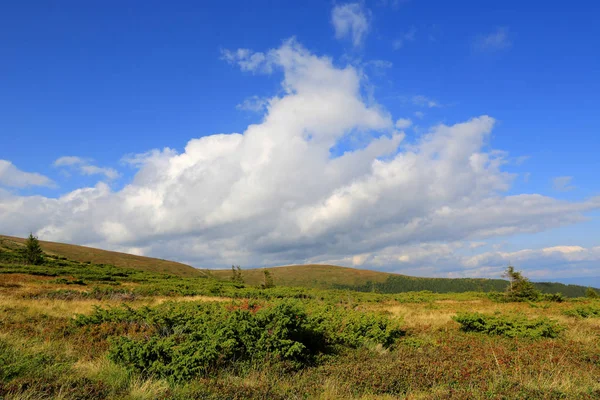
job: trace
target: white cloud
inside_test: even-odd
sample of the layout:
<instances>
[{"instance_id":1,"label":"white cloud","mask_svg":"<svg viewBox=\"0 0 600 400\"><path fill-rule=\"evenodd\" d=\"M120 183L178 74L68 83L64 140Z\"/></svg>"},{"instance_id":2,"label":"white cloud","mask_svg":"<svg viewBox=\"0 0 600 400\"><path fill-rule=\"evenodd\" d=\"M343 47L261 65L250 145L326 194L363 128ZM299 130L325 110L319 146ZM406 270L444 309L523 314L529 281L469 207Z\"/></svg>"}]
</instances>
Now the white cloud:
<instances>
[{"instance_id":1,"label":"white cloud","mask_svg":"<svg viewBox=\"0 0 600 400\"><path fill-rule=\"evenodd\" d=\"M347 37L350 37L354 46L357 47L361 46L369 30L370 18L370 14L369 10L365 10L361 4L357 3L347 3L349 4L337 5L333 8L331 20L335 30L335 37L338 39L343 39Z\"/></svg>"},{"instance_id":2,"label":"white cloud","mask_svg":"<svg viewBox=\"0 0 600 400\"><path fill-rule=\"evenodd\" d=\"M121 175L113 168L99 167L91 164L91 160L83 158L76 156L63 156L54 161L53 165L57 167L68 167L71 169L77 170L80 174L85 175L104 175L107 179L112 180L117 178Z\"/></svg>"},{"instance_id":3,"label":"white cloud","mask_svg":"<svg viewBox=\"0 0 600 400\"><path fill-rule=\"evenodd\" d=\"M412 125L412 121L410 119L406 118L401 118L396 121L395 126L398 129L404 129L408 128Z\"/></svg>"},{"instance_id":4,"label":"white cloud","mask_svg":"<svg viewBox=\"0 0 600 400\"><path fill-rule=\"evenodd\" d=\"M248 98L247 98L241 103L236 106L237 109L247 111L258 112L262 112L268 104L268 99L257 96L253 96Z\"/></svg>"},{"instance_id":5,"label":"white cloud","mask_svg":"<svg viewBox=\"0 0 600 400\"><path fill-rule=\"evenodd\" d=\"M425 115L426 114L420 111L416 111L414 114L416 118L422 119Z\"/></svg>"},{"instance_id":6,"label":"white cloud","mask_svg":"<svg viewBox=\"0 0 600 400\"><path fill-rule=\"evenodd\" d=\"M31 186L37 186L54 187L55 185L53 181L47 177L38 173L32 173L21 171L11 162L7 160L0 160L0 186L4 186L18 188L23 188Z\"/></svg>"},{"instance_id":7,"label":"white cloud","mask_svg":"<svg viewBox=\"0 0 600 400\"><path fill-rule=\"evenodd\" d=\"M82 165L80 168L81 173L85 175L95 175L99 174L103 175L108 179L112 180L118 178L120 175L115 169L111 168L105 168L92 165Z\"/></svg>"},{"instance_id":8,"label":"white cloud","mask_svg":"<svg viewBox=\"0 0 600 400\"><path fill-rule=\"evenodd\" d=\"M423 243L386 247L374 253L361 253L359 257L353 256L334 259L312 259L311 262L355 267L368 266L382 270L410 275L446 277L467 277L500 278L508 265L512 265L523 272L529 278L536 280L552 280L576 277L598 277L597 265L600 261L600 246L586 248L579 246L557 246L535 249L524 249L510 252L495 250L472 254L479 248L485 247L487 243L475 242L456 241L445 243Z\"/></svg>"},{"instance_id":9,"label":"white cloud","mask_svg":"<svg viewBox=\"0 0 600 400\"><path fill-rule=\"evenodd\" d=\"M144 254L188 262L200 267L239 265L243 266L288 264L316 260L340 260L346 258L354 265L396 267L409 264L428 251L405 253L394 251L420 245L432 251L439 242L446 242L448 247L435 250L441 259L448 252L462 250L452 243L477 242L493 237L536 232L582 221L588 211L600 208L600 198L579 202L566 202L537 194L505 195L515 176L503 171L508 155L489 149L489 138L496 120L484 115L460 123L433 126L415 141L405 145L389 112L362 92L364 75L354 66L337 67L330 58L314 55L292 39L265 53L273 72L283 72L281 95L270 98L262 122L248 126L243 133L213 134L190 140L181 153L167 147L124 158L139 171L123 189L114 192L106 183L77 190L55 199L38 196L24 197L0 191L0 225L8 233L20 234L24 225L44 238L117 249L140 249ZM367 139L365 145L332 158L330 149L357 133ZM469 270L474 274L486 273L475 266ZM244 59L252 59L253 53L244 53Z\"/></svg>"},{"instance_id":10,"label":"white cloud","mask_svg":"<svg viewBox=\"0 0 600 400\"><path fill-rule=\"evenodd\" d=\"M53 165L56 166L70 166L83 164L88 162L80 157L74 156L63 156L54 161Z\"/></svg>"},{"instance_id":11,"label":"white cloud","mask_svg":"<svg viewBox=\"0 0 600 400\"><path fill-rule=\"evenodd\" d=\"M575 186L571 184L572 182L572 176L561 176L553 179L553 186L554 190L564 192L569 191L575 189Z\"/></svg>"},{"instance_id":12,"label":"white cloud","mask_svg":"<svg viewBox=\"0 0 600 400\"><path fill-rule=\"evenodd\" d=\"M224 48L221 52L222 59L233 65L238 65L242 71L254 72L271 73L272 69L272 62L269 58L270 55L259 52L253 52L249 49L240 49L233 51Z\"/></svg>"},{"instance_id":13,"label":"white cloud","mask_svg":"<svg viewBox=\"0 0 600 400\"><path fill-rule=\"evenodd\" d=\"M486 35L481 35L476 38L474 42L474 46L476 50L483 51L492 51L501 50L509 48L512 44L509 37L508 30L506 27L499 27L496 31Z\"/></svg>"},{"instance_id":14,"label":"white cloud","mask_svg":"<svg viewBox=\"0 0 600 400\"><path fill-rule=\"evenodd\" d=\"M392 42L392 46L394 50L398 50L402 48L408 42L412 42L415 40L416 32L416 28L412 27L409 31L403 34Z\"/></svg>"}]
</instances>

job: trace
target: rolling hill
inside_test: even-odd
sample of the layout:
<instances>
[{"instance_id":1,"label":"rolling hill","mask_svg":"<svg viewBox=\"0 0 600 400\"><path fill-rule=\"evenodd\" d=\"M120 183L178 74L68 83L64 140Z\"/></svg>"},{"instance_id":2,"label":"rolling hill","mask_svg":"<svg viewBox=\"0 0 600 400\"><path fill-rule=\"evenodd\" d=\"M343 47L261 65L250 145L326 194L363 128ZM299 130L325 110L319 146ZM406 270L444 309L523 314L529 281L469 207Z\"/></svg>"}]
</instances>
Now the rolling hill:
<instances>
[{"instance_id":1,"label":"rolling hill","mask_svg":"<svg viewBox=\"0 0 600 400\"><path fill-rule=\"evenodd\" d=\"M330 265L311 264L309 265L296 265L268 268L277 286L293 286L317 288L325 289L337 286L358 286L368 281L381 283L386 281L391 274L377 271L356 269ZM242 275L246 284L253 285L259 285L263 280L263 268L242 270ZM231 275L231 270L211 270L210 274L219 279L223 280L230 279Z\"/></svg>"},{"instance_id":2,"label":"rolling hill","mask_svg":"<svg viewBox=\"0 0 600 400\"><path fill-rule=\"evenodd\" d=\"M206 272L188 265L176 262L160 259L146 257L123 253L104 250L76 245L43 241L40 240L41 248L48 254L64 257L70 260L81 262L90 262L96 264L109 264L119 267L123 267L152 272L166 273L184 277L206 276ZM0 235L0 250L14 249L23 246L26 239L15 237Z\"/></svg>"},{"instance_id":3,"label":"rolling hill","mask_svg":"<svg viewBox=\"0 0 600 400\"><path fill-rule=\"evenodd\" d=\"M439 293L478 291L484 292L497 291L504 291L508 282L500 279L448 278L426 278L414 277L398 274L328 265L311 264L313 265L294 265L268 268L276 286L352 290L364 292L395 293L426 290ZM40 241L43 250L48 254L83 263L105 264L151 272L171 274L186 278L211 276L218 280L229 280L232 274L230 269L220 270L203 270L184 264L168 260L146 257L70 244ZM567 285L560 283L534 282L535 286L544 293L561 293L569 297L584 296L586 287L577 285ZM263 282L264 268L242 270L244 284L257 287ZM0 235L0 253L19 249L24 245L25 239Z\"/></svg>"},{"instance_id":4,"label":"rolling hill","mask_svg":"<svg viewBox=\"0 0 600 400\"><path fill-rule=\"evenodd\" d=\"M396 293L426 290L439 293L478 291L487 292L496 291L500 292L505 290L508 281L500 279L462 278L427 278L415 277L398 274L350 268L330 265L315 265L296 265L268 268L276 286L290 286L327 289L345 289L365 292L374 291L381 293ZM569 297L577 297L584 296L586 287L577 285L566 285L561 283L547 282L533 282L536 287L544 293L561 293ZM259 285L263 280L263 274L264 268L243 270L242 275L245 283L251 285ZM232 276L231 270L212 270L208 272L217 279L226 280Z\"/></svg>"}]
</instances>

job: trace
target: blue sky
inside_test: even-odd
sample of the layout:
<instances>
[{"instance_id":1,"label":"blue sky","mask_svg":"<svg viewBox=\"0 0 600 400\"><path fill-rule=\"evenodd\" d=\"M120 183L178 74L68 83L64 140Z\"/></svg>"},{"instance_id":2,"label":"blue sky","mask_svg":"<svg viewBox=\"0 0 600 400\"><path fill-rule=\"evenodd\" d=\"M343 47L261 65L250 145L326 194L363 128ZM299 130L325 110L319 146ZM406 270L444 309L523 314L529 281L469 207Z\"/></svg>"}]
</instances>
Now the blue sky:
<instances>
[{"instance_id":1,"label":"blue sky","mask_svg":"<svg viewBox=\"0 0 600 400\"><path fill-rule=\"evenodd\" d=\"M178 259L199 266L244 265L336 261L345 265L437 276L497 275L507 257L537 278L566 278L565 267L582 276L592 276L600 254L597 172L600 168L596 93L600 92L600 28L595 20L599 7L588 2L575 6L555 2L389 1L365 2L161 2L13 2L0 6L0 44L2 49L0 105L0 232L24 235L30 230L48 238ZM261 106L302 93L304 75L293 78L296 66L285 63L286 48L296 55L292 62L302 64L311 57L332 61L329 67L336 77L351 67L360 88L358 94L336 86L341 95L358 96L363 106L390 121L340 120L334 136L311 123L308 110L302 128L330 150L330 159L364 148L371 140L404 132L401 148L393 141L393 152L371 156L371 161L390 160L403 152L403 145L417 145L440 124L451 126L485 115L494 119L493 128L483 127L477 153L501 155L500 166L488 176L453 182L460 174L445 179L448 184L467 185L465 192L427 209L401 215L390 210L386 220L397 218L399 224L386 228L399 235L409 221L432 219L445 204L457 211L469 198L473 206L486 199L510 199L513 208L519 195L537 195L568 206L564 211L548 211L543 224L515 218L513 226L495 226L495 233L468 230L437 234L371 241L365 221L379 221L373 210L406 199L383 191L364 208L354 196L343 217L357 222L356 226L327 212L327 229L303 226L305 216L340 193L354 190L352 183L369 180L373 165L343 179L321 184L312 199L288 189L277 177L260 175L263 165L234 178L230 162L210 161L216 175L232 177L221 188L203 178L208 167L197 161L164 177L160 172L178 156L193 154L185 148L192 140L217 134L246 133L249 125L261 126L287 111ZM112 225L105 223L110 214L99 211L113 202L126 203L152 190L163 201L150 212L175 222L185 208L197 223L178 230L161 221L149 229L131 216L146 212L130 205ZM248 179L260 186L261 202L279 210L294 210L269 224L269 216L244 211L221 220L222 207ZM73 223L64 223L81 188L100 191L86 215L73 215ZM207 192L222 193L213 206L195 208L171 198L174 188L201 201ZM482 194L474 189L506 172L513 176ZM463 253L476 242L469 255L486 254L497 261L467 262ZM255 144L239 144L244 150L279 142L265 133ZM422 246L447 249L440 259L422 256ZM271 154L268 169L294 172L303 166L279 165ZM40 211L35 220L20 216L26 203ZM233 222L244 232L227 240L223 233ZM306 98L329 99L330 91L307 91ZM267 57L258 64L247 64L252 53ZM359 229L363 232L341 238L338 230ZM223 248L221 253L205 250L200 242ZM254 217L267 224L258 232L244 226L257 226ZM286 150L295 137L291 132L280 149ZM334 116L337 104L321 103ZM200 142L201 150L213 154L216 149ZM298 229L298 234L286 236L284 227ZM307 150L310 158L323 150L317 147ZM322 179L307 169L305 179ZM278 130L293 132L292 127L277 125ZM241 149L230 158L245 159ZM244 173L253 168L241 162ZM560 257L547 261L549 252ZM139 228L153 233L137 235ZM76 234L82 229L96 234ZM242 209L254 204L235 204ZM185 235L186 244L176 242ZM524 258L522 250L533 252Z\"/></svg>"}]
</instances>

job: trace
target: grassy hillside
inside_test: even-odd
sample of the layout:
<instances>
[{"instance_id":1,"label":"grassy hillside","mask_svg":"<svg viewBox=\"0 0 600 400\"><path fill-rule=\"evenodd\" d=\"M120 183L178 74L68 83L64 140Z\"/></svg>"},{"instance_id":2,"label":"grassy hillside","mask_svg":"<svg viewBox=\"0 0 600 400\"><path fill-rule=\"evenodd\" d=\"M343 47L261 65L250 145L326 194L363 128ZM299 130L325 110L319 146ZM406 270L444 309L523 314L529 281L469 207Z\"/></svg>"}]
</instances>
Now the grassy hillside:
<instances>
[{"instance_id":1,"label":"grassy hillside","mask_svg":"<svg viewBox=\"0 0 600 400\"><path fill-rule=\"evenodd\" d=\"M499 279L451 278L424 278L367 270L316 264L318 265L298 265L269 268L275 284L279 286L286 286L325 289L346 289L364 292L375 292L388 294L427 290L438 293L454 293L474 291L483 292L503 292L509 282ZM569 297L577 297L584 296L586 288L582 286L557 283L535 282L536 288L544 293L560 293ZM251 269L241 271L244 282L251 285L259 285L263 280L263 269ZM222 280L228 280L232 275L231 270L213 270L209 272L215 277Z\"/></svg>"},{"instance_id":2,"label":"grassy hillside","mask_svg":"<svg viewBox=\"0 0 600 400\"><path fill-rule=\"evenodd\" d=\"M286 287L301 287L317 289L339 289L390 294L426 290L438 293L444 293L477 291L481 292L502 291L506 288L507 282L499 279L474 279L470 278L456 279L434 278L421 278L369 270L315 264L313 265L297 265L268 268L276 285ZM187 265L167 260L145 257L69 244L40 241L42 248L48 255L65 258L69 260L82 263L103 264L149 272L173 274L182 277L201 277L212 276L223 281L230 280L232 270L200 270ZM0 261L7 258L20 263L19 252L26 239L0 235ZM585 288L577 285L566 285L558 283L533 283L538 289L545 293L561 293L569 297L585 296ZM250 269L241 271L246 285L259 286L263 280L263 269Z\"/></svg>"},{"instance_id":3,"label":"grassy hillside","mask_svg":"<svg viewBox=\"0 0 600 400\"><path fill-rule=\"evenodd\" d=\"M276 285L283 286L291 286L315 288L332 288L337 285L344 286L359 286L367 281L376 282L384 282L392 274L369 270L364 270L328 265L323 265L315 264L313 265L302 265L284 266L268 269L272 275ZM250 269L241 271L245 283L252 285L259 285L263 280L263 269ZM231 270L211 270L210 273L215 277L222 280L230 279L231 275Z\"/></svg>"},{"instance_id":4,"label":"grassy hillside","mask_svg":"<svg viewBox=\"0 0 600 400\"><path fill-rule=\"evenodd\" d=\"M117 252L102 250L83 246L43 241L39 241L45 253L84 263L90 262L96 264L109 264L118 267L122 267L145 271L171 274L184 277L204 276L206 273L200 270L184 264L160 259L139 256ZM25 239L15 237L0 235L0 251L8 252L12 252L19 249L25 243Z\"/></svg>"},{"instance_id":5,"label":"grassy hillside","mask_svg":"<svg viewBox=\"0 0 600 400\"><path fill-rule=\"evenodd\" d=\"M580 298L551 303L545 296L536 301L514 303L499 301L482 293L437 294L426 292L387 294L328 289L277 287L266 289L203 277L181 277L103 264L85 263L47 256L44 265L23 265L10 257L14 249L0 257L0 399L256 399L374 399L600 399L600 344L600 300ZM332 280L353 270L322 267ZM305 276L307 270L289 268L289 275ZM12 248L18 243L5 241L4 246ZM358 274L378 274L361 270Z\"/></svg>"}]
</instances>

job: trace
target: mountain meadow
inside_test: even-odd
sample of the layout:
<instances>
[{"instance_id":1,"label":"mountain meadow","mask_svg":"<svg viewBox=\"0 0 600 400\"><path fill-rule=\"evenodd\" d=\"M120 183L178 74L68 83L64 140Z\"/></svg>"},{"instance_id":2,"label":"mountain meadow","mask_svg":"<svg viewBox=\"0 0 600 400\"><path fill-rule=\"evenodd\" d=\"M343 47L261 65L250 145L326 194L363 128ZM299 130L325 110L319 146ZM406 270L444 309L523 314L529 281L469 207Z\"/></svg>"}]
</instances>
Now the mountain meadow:
<instances>
[{"instance_id":1,"label":"mountain meadow","mask_svg":"<svg viewBox=\"0 0 600 400\"><path fill-rule=\"evenodd\" d=\"M512 267L507 268L507 280L418 278L395 274L322 265L289 266L265 269L201 270L179 263L65 244L0 236L0 399L488 399L600 399L600 301L597 290L580 286L530 282Z\"/></svg>"}]
</instances>

